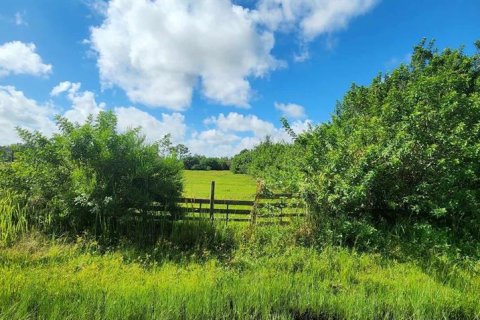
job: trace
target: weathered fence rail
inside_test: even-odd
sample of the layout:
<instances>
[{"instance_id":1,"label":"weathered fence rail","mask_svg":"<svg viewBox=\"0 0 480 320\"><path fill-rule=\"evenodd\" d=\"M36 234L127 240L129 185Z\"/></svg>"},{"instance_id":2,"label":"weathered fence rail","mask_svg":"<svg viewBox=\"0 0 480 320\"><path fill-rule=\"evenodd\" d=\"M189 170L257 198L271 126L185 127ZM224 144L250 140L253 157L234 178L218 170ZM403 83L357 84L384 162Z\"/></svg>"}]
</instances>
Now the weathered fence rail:
<instances>
[{"instance_id":1,"label":"weathered fence rail","mask_svg":"<svg viewBox=\"0 0 480 320\"><path fill-rule=\"evenodd\" d=\"M243 200L236 200L218 199L214 199L213 203L215 204L230 205L238 205L253 206L254 202L255 201ZM177 203L194 204L210 204L210 199L185 198L184 198L180 198Z\"/></svg>"},{"instance_id":2,"label":"weathered fence rail","mask_svg":"<svg viewBox=\"0 0 480 320\"><path fill-rule=\"evenodd\" d=\"M253 200L215 199L215 182L212 180L211 187L210 198L179 198L177 202L179 205L181 213L178 217L183 220L193 220L210 218L211 220L224 221L235 221L256 223L258 217L264 220L279 219L281 223L283 218L300 217L305 215L304 210L297 205L296 207L291 207L288 202L296 198L293 195L284 193L273 194L271 193L267 194L263 192L263 184L257 185L257 190ZM161 207L151 206L150 211L162 211Z\"/></svg>"}]
</instances>

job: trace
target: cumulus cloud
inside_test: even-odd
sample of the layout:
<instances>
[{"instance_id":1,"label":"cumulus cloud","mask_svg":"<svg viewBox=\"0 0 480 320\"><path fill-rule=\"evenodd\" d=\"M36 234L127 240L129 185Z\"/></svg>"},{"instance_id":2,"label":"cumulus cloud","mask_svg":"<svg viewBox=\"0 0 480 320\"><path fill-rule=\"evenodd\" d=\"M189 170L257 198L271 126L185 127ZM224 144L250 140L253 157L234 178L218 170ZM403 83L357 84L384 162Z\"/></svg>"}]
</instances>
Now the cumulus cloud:
<instances>
[{"instance_id":1,"label":"cumulus cloud","mask_svg":"<svg viewBox=\"0 0 480 320\"><path fill-rule=\"evenodd\" d=\"M239 152L244 149L250 149L261 142L266 136L270 137L272 141L279 142L290 142L291 138L282 128L276 127L273 123L263 120L252 114L244 115L232 112L226 115L222 114L205 119L204 124L211 127L203 131L193 133L186 143L192 152L202 154L213 156L231 156ZM297 133L300 133L308 129L311 122L310 120L302 121L298 120L290 124L292 129Z\"/></svg>"},{"instance_id":2,"label":"cumulus cloud","mask_svg":"<svg viewBox=\"0 0 480 320\"><path fill-rule=\"evenodd\" d=\"M208 128L198 131L190 129L185 122L185 116L178 112L164 113L158 118L147 112L134 107L116 107L112 109L117 117L120 131L140 127L148 142L156 141L162 138L167 134L171 135L173 144L183 143L187 145L193 153L215 156L231 156L247 148L251 148L262 141L267 135L274 141L291 141L290 137L282 128L278 128L272 123L252 114L245 115L234 112L206 118L203 122ZM95 115L106 108L105 104L96 102L94 93L87 91L80 91L81 84L67 81L60 83L52 89L50 95L54 97L64 94L72 104L64 113L65 117L73 121L81 123L85 121L90 114ZM301 121L297 120L291 124L292 129L299 134L308 128L309 120Z\"/></svg>"},{"instance_id":3,"label":"cumulus cloud","mask_svg":"<svg viewBox=\"0 0 480 320\"><path fill-rule=\"evenodd\" d=\"M329 33L346 27L350 19L369 10L377 0L260 0L250 9L235 4L230 0L152 0L111 0L103 10L105 17L102 24L91 29L90 45L97 54L97 62L103 86L118 86L126 92L130 100L154 107L161 106L176 110L184 110L190 105L194 90L198 88L206 98L220 104L247 107L252 96L251 78L263 76L286 64L272 55L276 32L292 32L300 34L303 42L307 42L322 34ZM307 48L301 48L301 53L294 55L294 61L303 61L309 57Z\"/></svg>"},{"instance_id":4,"label":"cumulus cloud","mask_svg":"<svg viewBox=\"0 0 480 320\"><path fill-rule=\"evenodd\" d=\"M60 83L51 90L50 96L55 97L65 92L68 99L72 104L70 108L64 113L64 117L74 122L82 123L86 121L89 115L96 116L101 111L105 110L105 103L97 103L94 92L88 91L80 91L81 83L74 83L67 81L65 81Z\"/></svg>"},{"instance_id":5,"label":"cumulus cloud","mask_svg":"<svg viewBox=\"0 0 480 320\"><path fill-rule=\"evenodd\" d=\"M220 156L231 155L235 154L237 150L237 146L241 141L242 138L237 135L233 134L227 134L224 132L217 129L210 129L204 131L198 132L194 132L191 136L186 142L186 144L189 148L191 153L196 154L201 154L211 156Z\"/></svg>"},{"instance_id":6,"label":"cumulus cloud","mask_svg":"<svg viewBox=\"0 0 480 320\"><path fill-rule=\"evenodd\" d=\"M252 93L248 77L261 77L280 64L270 53L274 45L273 33L258 30L247 9L233 4L228 0L174 0L148 1L112 0L109 4L106 17L101 26L91 29L91 45L98 54L98 65L102 81L106 84L116 85L125 90L131 101L151 106L162 106L176 110L183 110L190 105L194 88L200 86L204 96L218 103L243 107L248 107Z\"/></svg>"},{"instance_id":7,"label":"cumulus cloud","mask_svg":"<svg viewBox=\"0 0 480 320\"><path fill-rule=\"evenodd\" d=\"M304 107L300 105L292 103L285 104L283 103L279 103L275 102L274 105L277 110L281 111L284 116L291 118L298 119L306 117Z\"/></svg>"},{"instance_id":8,"label":"cumulus cloud","mask_svg":"<svg viewBox=\"0 0 480 320\"><path fill-rule=\"evenodd\" d=\"M298 30L304 39L309 41L322 34L329 33L345 28L350 20L355 17L365 13L373 7L379 0L260 0L258 3L258 10L255 14L257 21L264 24L272 30L280 30L287 31Z\"/></svg>"},{"instance_id":9,"label":"cumulus cloud","mask_svg":"<svg viewBox=\"0 0 480 320\"><path fill-rule=\"evenodd\" d=\"M51 90L50 95L53 96L57 96L62 93L67 91L72 87L72 83L68 81L65 81L60 83Z\"/></svg>"},{"instance_id":10,"label":"cumulus cloud","mask_svg":"<svg viewBox=\"0 0 480 320\"><path fill-rule=\"evenodd\" d=\"M130 128L134 128L141 127L141 132L145 135L148 142L152 142L160 139L167 134L171 134L173 143L179 143L183 141L186 130L185 117L179 113L174 113L170 114L162 113L160 120L146 112L134 107L114 107L114 111L117 117L119 130L124 131ZM73 83L69 81L65 81L60 83L51 90L50 95L56 97L64 93L72 105L64 112L64 116L71 121L80 123L84 123L90 115L96 116L101 111L106 110L106 103L97 103L94 92L88 91L81 91L81 83Z\"/></svg>"},{"instance_id":11,"label":"cumulus cloud","mask_svg":"<svg viewBox=\"0 0 480 320\"><path fill-rule=\"evenodd\" d=\"M217 117L211 117L204 120L204 123L208 125L211 124L215 125L217 128L225 132L251 132L257 137L264 137L271 134L275 131L275 127L272 123L260 119L255 115L243 115L235 112L231 112L226 116L222 113Z\"/></svg>"},{"instance_id":12,"label":"cumulus cloud","mask_svg":"<svg viewBox=\"0 0 480 320\"><path fill-rule=\"evenodd\" d=\"M187 127L185 123L185 117L179 113L174 113L170 114L162 113L160 120L148 113L134 107L118 107L114 109L118 119L118 125L121 130L124 130L134 128L141 127L141 132L146 136L146 140L150 142L157 141L164 137L165 135L170 134L174 144L183 143Z\"/></svg>"},{"instance_id":13,"label":"cumulus cloud","mask_svg":"<svg viewBox=\"0 0 480 320\"><path fill-rule=\"evenodd\" d=\"M107 14L108 6L108 2L104 0L82 0L83 3L95 14L101 15L105 16Z\"/></svg>"},{"instance_id":14,"label":"cumulus cloud","mask_svg":"<svg viewBox=\"0 0 480 320\"><path fill-rule=\"evenodd\" d=\"M51 74L52 66L49 64L44 64L40 56L36 52L36 46L32 43L26 44L17 40L12 42L8 42L0 46L0 77L7 76L11 74L26 74L38 76Z\"/></svg>"},{"instance_id":15,"label":"cumulus cloud","mask_svg":"<svg viewBox=\"0 0 480 320\"><path fill-rule=\"evenodd\" d=\"M30 130L37 130L44 134L49 135L55 131L55 123L51 120L55 112L53 107L49 105L40 105L35 101L26 97L23 92L11 86L0 86L0 145L6 145L16 143L20 141L15 128L19 127Z\"/></svg>"},{"instance_id":16,"label":"cumulus cloud","mask_svg":"<svg viewBox=\"0 0 480 320\"><path fill-rule=\"evenodd\" d=\"M158 117L134 107L115 107L111 108L117 116L119 130L124 131L130 128L140 127L148 142L152 142L160 139L167 134L171 134L174 143L184 143L189 147L192 153L204 154L214 156L231 156L247 148L251 148L262 141L267 135L274 141L290 141L288 134L281 128L277 127L272 123L251 114L244 115L235 112L209 117L204 120L205 130L194 130L188 127L185 121L185 116L177 112L171 113L163 113ZM19 142L15 129L17 126L31 130L37 130L48 136L57 130L55 124L52 120L54 114L62 113L65 117L74 122L83 123L90 114L95 115L99 112L107 109L105 103L98 103L93 92L89 91L82 91L80 83L66 81L60 83L51 90L51 98L57 97L63 94L72 105L62 111L53 107L53 101L43 105L26 97L23 93L10 86L0 86L0 134L1 140L0 145L4 145ZM292 129L298 133L308 130L310 120L291 122Z\"/></svg>"}]
</instances>

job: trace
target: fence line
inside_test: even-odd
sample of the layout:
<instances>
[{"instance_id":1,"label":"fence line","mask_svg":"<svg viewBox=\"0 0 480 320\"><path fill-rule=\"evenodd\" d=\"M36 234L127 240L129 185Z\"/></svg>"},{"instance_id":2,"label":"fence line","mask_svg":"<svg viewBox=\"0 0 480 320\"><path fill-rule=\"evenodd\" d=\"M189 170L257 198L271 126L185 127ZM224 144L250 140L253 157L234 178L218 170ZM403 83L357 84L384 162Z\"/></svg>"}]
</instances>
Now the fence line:
<instances>
[{"instance_id":1,"label":"fence line","mask_svg":"<svg viewBox=\"0 0 480 320\"><path fill-rule=\"evenodd\" d=\"M302 217L306 215L306 208L302 206L297 205L293 207L288 205L284 200L292 200L297 199L293 194L281 193L276 194L263 192L263 184L259 183L257 189L254 200L215 199L215 182L212 180L210 198L192 198L182 197L177 200L182 214L178 215L174 215L175 219L188 220L205 219L208 217L212 220L227 221L236 221L256 223L257 218L270 219L274 218L279 219L279 223L287 223L281 218L298 217ZM153 205L147 208L148 211L159 213L166 214L165 208L160 205ZM193 216L189 214L198 214L198 216ZM267 223L272 221L261 221ZM250 218L243 218L248 215ZM282 202L274 202L279 200Z\"/></svg>"},{"instance_id":2,"label":"fence line","mask_svg":"<svg viewBox=\"0 0 480 320\"><path fill-rule=\"evenodd\" d=\"M283 193L273 194L263 194L264 187L262 183L258 183L254 201L252 200L215 199L215 181L211 181L211 190L209 198L179 198L177 202L180 205L183 215L179 218L185 220L206 219L208 214L211 220L227 221L238 221L256 223L257 218L278 218L281 223L283 218L305 216L305 212L299 212L301 208L297 205L296 207L289 207L285 202L263 202L271 200L288 200L295 199L292 194ZM150 211L161 211L161 207L157 206L152 206ZM296 212L284 212L290 209L296 209ZM241 218L249 214L250 218ZM198 214L198 216L192 216L188 214ZM262 211L267 211L267 213L262 213ZM244 208L235 208L239 206ZM275 210L279 212L274 213ZM244 207L250 207L249 209Z\"/></svg>"}]
</instances>

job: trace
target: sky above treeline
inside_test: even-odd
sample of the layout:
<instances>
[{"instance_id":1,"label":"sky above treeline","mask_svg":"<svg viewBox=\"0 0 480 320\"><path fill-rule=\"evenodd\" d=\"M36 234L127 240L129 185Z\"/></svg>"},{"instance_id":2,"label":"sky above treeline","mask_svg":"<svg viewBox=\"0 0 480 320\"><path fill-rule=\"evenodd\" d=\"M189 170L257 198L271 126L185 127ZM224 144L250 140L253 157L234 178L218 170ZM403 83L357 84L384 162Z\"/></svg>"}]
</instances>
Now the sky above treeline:
<instances>
[{"instance_id":1,"label":"sky above treeline","mask_svg":"<svg viewBox=\"0 0 480 320\"><path fill-rule=\"evenodd\" d=\"M230 156L256 144L268 134L276 141L289 139L282 129L279 120L284 115L297 133L313 125L328 121L337 103L352 84L367 85L379 72L386 73L403 63L408 63L413 46L423 38L435 39L438 49L464 47L467 53L474 53L474 41L480 39L480 0L425 0L409 1L387 0L131 0L1 0L0 5L0 146L19 142L15 127L21 127L51 135L56 130L54 116L59 114L79 123L102 110L112 110L116 113L120 130L141 126L148 141L155 141L170 133L174 143L183 143L194 153L217 156Z\"/></svg>"}]
</instances>

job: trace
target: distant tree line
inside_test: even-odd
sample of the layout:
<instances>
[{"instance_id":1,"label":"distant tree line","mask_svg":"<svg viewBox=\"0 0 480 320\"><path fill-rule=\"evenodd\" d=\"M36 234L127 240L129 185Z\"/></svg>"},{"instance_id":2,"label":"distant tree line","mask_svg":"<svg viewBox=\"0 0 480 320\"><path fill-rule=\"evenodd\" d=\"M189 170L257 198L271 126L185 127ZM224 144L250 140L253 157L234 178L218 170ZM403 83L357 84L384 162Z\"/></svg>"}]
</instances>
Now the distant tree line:
<instances>
[{"instance_id":1,"label":"distant tree line","mask_svg":"<svg viewBox=\"0 0 480 320\"><path fill-rule=\"evenodd\" d=\"M218 157L208 157L201 155L189 155L182 159L184 166L185 170L230 170L230 159L226 157L216 158Z\"/></svg>"},{"instance_id":2,"label":"distant tree line","mask_svg":"<svg viewBox=\"0 0 480 320\"><path fill-rule=\"evenodd\" d=\"M14 146L0 146L0 162L12 162L14 159L14 149L13 151Z\"/></svg>"},{"instance_id":3,"label":"distant tree line","mask_svg":"<svg viewBox=\"0 0 480 320\"><path fill-rule=\"evenodd\" d=\"M183 144L174 145L171 140L171 135L167 134L159 141L160 147L160 153L165 156L166 155L171 155L175 157L183 163L185 170L230 170L230 158L226 157L209 157L202 155L194 154L193 156L188 148L188 147Z\"/></svg>"}]
</instances>

